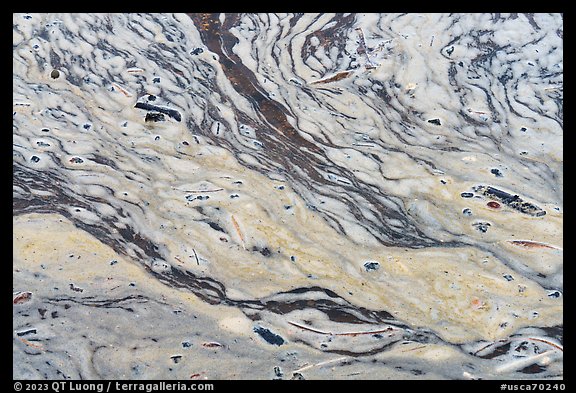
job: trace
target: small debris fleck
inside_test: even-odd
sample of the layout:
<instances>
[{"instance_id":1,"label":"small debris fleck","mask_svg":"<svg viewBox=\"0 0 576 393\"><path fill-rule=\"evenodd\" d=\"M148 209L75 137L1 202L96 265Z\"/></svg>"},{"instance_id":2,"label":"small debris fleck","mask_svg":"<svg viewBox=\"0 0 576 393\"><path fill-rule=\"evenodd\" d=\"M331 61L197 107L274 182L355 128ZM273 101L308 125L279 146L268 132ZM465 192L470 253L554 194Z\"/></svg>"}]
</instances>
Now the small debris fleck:
<instances>
[{"instance_id":1,"label":"small debris fleck","mask_svg":"<svg viewBox=\"0 0 576 393\"><path fill-rule=\"evenodd\" d=\"M150 112L151 113L147 113L145 117L145 122L154 122L165 121L165 117L164 114L160 113Z\"/></svg>"},{"instance_id":2,"label":"small debris fleck","mask_svg":"<svg viewBox=\"0 0 576 393\"><path fill-rule=\"evenodd\" d=\"M435 125L441 126L441 122L440 119L436 118L434 119L427 120L429 121L427 122Z\"/></svg>"},{"instance_id":3,"label":"small debris fleck","mask_svg":"<svg viewBox=\"0 0 576 393\"><path fill-rule=\"evenodd\" d=\"M45 319L46 318L45 315L47 311L47 309L39 308L38 307L38 311L41 317L41 319Z\"/></svg>"},{"instance_id":4,"label":"small debris fleck","mask_svg":"<svg viewBox=\"0 0 576 393\"><path fill-rule=\"evenodd\" d=\"M364 262L364 267L367 272L377 270L379 267L379 263L374 261L369 261L365 263Z\"/></svg>"},{"instance_id":5,"label":"small debris fleck","mask_svg":"<svg viewBox=\"0 0 576 393\"><path fill-rule=\"evenodd\" d=\"M70 283L69 286L70 289L76 292L83 292L84 289L81 288L76 286L72 283Z\"/></svg>"},{"instance_id":6,"label":"small debris fleck","mask_svg":"<svg viewBox=\"0 0 576 393\"><path fill-rule=\"evenodd\" d=\"M497 177L503 177L503 176L502 172L498 169L496 168L494 168L489 171Z\"/></svg>"},{"instance_id":7,"label":"small debris fleck","mask_svg":"<svg viewBox=\"0 0 576 393\"><path fill-rule=\"evenodd\" d=\"M31 157L31 161L35 163L39 162L40 160L40 158L34 155Z\"/></svg>"},{"instance_id":8,"label":"small debris fleck","mask_svg":"<svg viewBox=\"0 0 576 393\"><path fill-rule=\"evenodd\" d=\"M471 225L474 227L479 231L483 233L486 233L491 224L487 222L478 222Z\"/></svg>"},{"instance_id":9,"label":"small debris fleck","mask_svg":"<svg viewBox=\"0 0 576 393\"><path fill-rule=\"evenodd\" d=\"M206 342L202 343L202 346L209 348L214 348L223 347L223 344L222 344L218 342L213 341L211 342Z\"/></svg>"},{"instance_id":10,"label":"small debris fleck","mask_svg":"<svg viewBox=\"0 0 576 393\"><path fill-rule=\"evenodd\" d=\"M459 195L463 198L469 198L473 197L473 193L469 192L463 192Z\"/></svg>"},{"instance_id":11,"label":"small debris fleck","mask_svg":"<svg viewBox=\"0 0 576 393\"><path fill-rule=\"evenodd\" d=\"M276 378L282 379L283 373L280 367L279 366L275 366L273 370Z\"/></svg>"},{"instance_id":12,"label":"small debris fleck","mask_svg":"<svg viewBox=\"0 0 576 393\"><path fill-rule=\"evenodd\" d=\"M13 298L13 304L20 304L24 303L28 301L32 298L32 294L33 293L25 291L27 292L22 292L17 295Z\"/></svg>"},{"instance_id":13,"label":"small debris fleck","mask_svg":"<svg viewBox=\"0 0 576 393\"><path fill-rule=\"evenodd\" d=\"M514 280L513 276L509 274L506 274L502 276L508 281L512 281Z\"/></svg>"},{"instance_id":14,"label":"small debris fleck","mask_svg":"<svg viewBox=\"0 0 576 393\"><path fill-rule=\"evenodd\" d=\"M469 208L464 208L462 211L462 213L466 216L471 216L472 214L472 210Z\"/></svg>"}]
</instances>

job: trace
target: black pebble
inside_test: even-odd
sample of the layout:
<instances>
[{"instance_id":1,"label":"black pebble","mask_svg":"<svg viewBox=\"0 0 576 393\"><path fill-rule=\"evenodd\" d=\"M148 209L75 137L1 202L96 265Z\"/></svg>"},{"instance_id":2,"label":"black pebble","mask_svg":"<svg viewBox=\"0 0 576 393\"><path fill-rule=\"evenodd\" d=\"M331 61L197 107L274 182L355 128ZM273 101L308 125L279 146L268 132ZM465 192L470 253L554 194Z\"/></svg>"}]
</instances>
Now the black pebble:
<instances>
[{"instance_id":1,"label":"black pebble","mask_svg":"<svg viewBox=\"0 0 576 393\"><path fill-rule=\"evenodd\" d=\"M225 233L226 233L224 229L219 225L217 223L208 221L209 222L207 222L210 227L215 230L218 231Z\"/></svg>"},{"instance_id":2,"label":"black pebble","mask_svg":"<svg viewBox=\"0 0 576 393\"><path fill-rule=\"evenodd\" d=\"M508 281L512 281L514 280L513 276L509 274L505 274L503 277Z\"/></svg>"},{"instance_id":3,"label":"black pebble","mask_svg":"<svg viewBox=\"0 0 576 393\"><path fill-rule=\"evenodd\" d=\"M148 98L149 101L155 101L157 97L153 95L149 95Z\"/></svg>"},{"instance_id":4,"label":"black pebble","mask_svg":"<svg viewBox=\"0 0 576 393\"><path fill-rule=\"evenodd\" d=\"M39 162L40 160L40 158L34 155L34 156L31 157L31 161L35 163Z\"/></svg>"},{"instance_id":5,"label":"black pebble","mask_svg":"<svg viewBox=\"0 0 576 393\"><path fill-rule=\"evenodd\" d=\"M41 319L45 319L45 314L47 311L47 309L38 308L38 311L41 317Z\"/></svg>"},{"instance_id":6,"label":"black pebble","mask_svg":"<svg viewBox=\"0 0 576 393\"><path fill-rule=\"evenodd\" d=\"M159 77L155 77L154 79L153 77L153 83L158 83L160 82L160 78Z\"/></svg>"},{"instance_id":7,"label":"black pebble","mask_svg":"<svg viewBox=\"0 0 576 393\"><path fill-rule=\"evenodd\" d=\"M440 126L441 124L440 120L436 118L437 119L432 119L428 120L429 123Z\"/></svg>"},{"instance_id":8,"label":"black pebble","mask_svg":"<svg viewBox=\"0 0 576 393\"><path fill-rule=\"evenodd\" d=\"M494 168L489 171L497 177L503 177L503 175L499 169L495 168Z\"/></svg>"},{"instance_id":9,"label":"black pebble","mask_svg":"<svg viewBox=\"0 0 576 393\"><path fill-rule=\"evenodd\" d=\"M265 328L258 326L253 328L253 331L258 334L266 341L271 344L279 346L283 344L284 344L285 340L280 336L271 332L271 331Z\"/></svg>"},{"instance_id":10,"label":"black pebble","mask_svg":"<svg viewBox=\"0 0 576 393\"><path fill-rule=\"evenodd\" d=\"M192 346L192 345L189 341L186 341L182 342L182 347L184 348L188 348Z\"/></svg>"},{"instance_id":11,"label":"black pebble","mask_svg":"<svg viewBox=\"0 0 576 393\"><path fill-rule=\"evenodd\" d=\"M473 193L467 192L463 192L460 194L462 198L469 198L473 197Z\"/></svg>"}]
</instances>

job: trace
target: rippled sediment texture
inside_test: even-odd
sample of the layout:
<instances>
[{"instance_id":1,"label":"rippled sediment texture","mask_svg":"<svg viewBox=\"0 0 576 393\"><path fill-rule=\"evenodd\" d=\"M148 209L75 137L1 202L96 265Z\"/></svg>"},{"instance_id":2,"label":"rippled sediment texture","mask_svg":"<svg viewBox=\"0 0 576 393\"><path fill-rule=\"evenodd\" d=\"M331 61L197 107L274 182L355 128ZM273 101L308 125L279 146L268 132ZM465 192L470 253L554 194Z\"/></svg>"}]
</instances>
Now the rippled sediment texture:
<instances>
[{"instance_id":1,"label":"rippled sediment texture","mask_svg":"<svg viewBox=\"0 0 576 393\"><path fill-rule=\"evenodd\" d=\"M529 14L13 14L13 353L15 378L159 379L409 379L563 378L563 21L561 15Z\"/></svg>"}]
</instances>

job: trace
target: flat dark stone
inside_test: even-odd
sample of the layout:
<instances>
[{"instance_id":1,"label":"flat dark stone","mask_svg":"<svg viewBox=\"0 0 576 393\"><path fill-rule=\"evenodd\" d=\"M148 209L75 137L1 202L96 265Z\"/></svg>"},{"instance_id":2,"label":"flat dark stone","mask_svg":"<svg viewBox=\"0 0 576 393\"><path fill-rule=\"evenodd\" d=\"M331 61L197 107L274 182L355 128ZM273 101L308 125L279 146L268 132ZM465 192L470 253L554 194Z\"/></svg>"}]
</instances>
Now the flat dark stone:
<instances>
[{"instance_id":1,"label":"flat dark stone","mask_svg":"<svg viewBox=\"0 0 576 393\"><path fill-rule=\"evenodd\" d=\"M267 342L274 345L280 346L280 345L284 344L285 340L280 336L263 327L258 326L253 328L253 331L258 334Z\"/></svg>"}]
</instances>

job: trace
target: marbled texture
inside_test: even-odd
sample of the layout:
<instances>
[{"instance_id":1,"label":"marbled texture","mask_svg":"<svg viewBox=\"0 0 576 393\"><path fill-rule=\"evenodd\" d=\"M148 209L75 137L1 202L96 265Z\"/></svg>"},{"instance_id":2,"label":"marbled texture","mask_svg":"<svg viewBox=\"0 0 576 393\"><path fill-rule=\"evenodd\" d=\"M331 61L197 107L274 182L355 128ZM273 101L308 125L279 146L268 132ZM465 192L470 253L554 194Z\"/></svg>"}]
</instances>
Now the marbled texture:
<instances>
[{"instance_id":1,"label":"marbled texture","mask_svg":"<svg viewBox=\"0 0 576 393\"><path fill-rule=\"evenodd\" d=\"M14 378L131 379L349 379L500 379L563 378L563 15L550 14L87 14L13 14L13 342Z\"/></svg>"}]
</instances>

